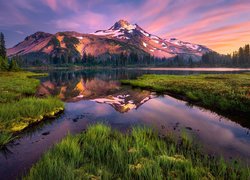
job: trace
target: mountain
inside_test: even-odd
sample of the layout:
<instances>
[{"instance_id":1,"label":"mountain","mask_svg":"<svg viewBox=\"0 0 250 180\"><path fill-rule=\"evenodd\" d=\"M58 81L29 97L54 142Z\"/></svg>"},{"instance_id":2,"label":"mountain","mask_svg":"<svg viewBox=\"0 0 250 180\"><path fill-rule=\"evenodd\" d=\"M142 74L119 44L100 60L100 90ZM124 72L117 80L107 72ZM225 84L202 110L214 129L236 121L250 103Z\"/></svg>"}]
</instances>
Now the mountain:
<instances>
[{"instance_id":1,"label":"mountain","mask_svg":"<svg viewBox=\"0 0 250 180\"><path fill-rule=\"evenodd\" d=\"M67 81L67 83L64 82L47 80L42 82L41 83L38 88L36 95L41 97L54 95L65 101L70 102L78 101L83 99L88 100L94 101L98 103L102 103L107 104L113 107L117 111L121 113L128 112L130 110L139 108L143 104L155 96L155 95L148 91L135 90L129 89L125 89L127 88L122 89L116 81L107 81L97 78L90 78L84 79L82 78L76 81L74 81L78 78Z\"/></svg>"},{"instance_id":2,"label":"mountain","mask_svg":"<svg viewBox=\"0 0 250 180\"><path fill-rule=\"evenodd\" d=\"M126 21L122 20L116 22L110 29L106 30L100 30L93 33L91 34L98 36L111 37L127 43L135 45L141 49L154 56L159 57L165 57L167 58L183 54L190 55L203 56L201 55L208 52L211 51L211 50L204 46L181 41L175 38L167 39L163 39L155 35L153 35L149 33L144 30L139 26L136 24L131 24Z\"/></svg>"},{"instance_id":3,"label":"mountain","mask_svg":"<svg viewBox=\"0 0 250 180\"><path fill-rule=\"evenodd\" d=\"M73 61L82 60L84 55L88 54L98 58L100 60L105 60L114 55L119 55L122 53L126 55L132 54L137 54L138 57L142 57L150 55L155 57L164 58L171 58L178 55L187 58L191 57L195 60L199 60L203 54L212 51L204 46L181 41L174 38L164 39L149 33L136 24L131 24L124 20L120 20L107 30L99 30L93 33L86 34L75 32L59 32L55 34L51 34L43 32L38 32L25 38L24 40L6 51L9 57L17 56L21 56L30 61L37 59L45 63L52 59L59 61L66 61L65 58Z\"/></svg>"}]
</instances>

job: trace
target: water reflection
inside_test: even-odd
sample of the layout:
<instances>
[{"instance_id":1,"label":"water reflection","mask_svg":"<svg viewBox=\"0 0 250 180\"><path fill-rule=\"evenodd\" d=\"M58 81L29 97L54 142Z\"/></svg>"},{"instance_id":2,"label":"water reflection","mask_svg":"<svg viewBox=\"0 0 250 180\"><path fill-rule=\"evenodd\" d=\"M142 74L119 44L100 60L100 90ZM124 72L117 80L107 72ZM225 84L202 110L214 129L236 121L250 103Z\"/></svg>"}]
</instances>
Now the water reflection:
<instances>
[{"instance_id":1,"label":"water reflection","mask_svg":"<svg viewBox=\"0 0 250 180\"><path fill-rule=\"evenodd\" d=\"M118 70L111 70L106 69L102 70L66 71L59 71L51 72L48 77L42 78L42 82L37 95L43 96L50 95L57 95L66 102L66 108L64 113L58 119L41 124L23 134L11 145L9 145L7 151L0 153L0 179L15 179L32 166L41 156L46 151L70 132L72 134L79 133L85 130L89 124L99 122L104 122L121 131L125 131L137 125L153 127L162 134L172 132L178 135L184 130L194 137L197 142L198 140L207 152L234 158L238 157L243 158L245 162L249 162L250 158L249 150L250 148L250 136L249 129L245 128L229 119L207 110L195 106L191 106L185 102L166 95L159 96L148 91L144 91L128 87L120 86L119 79L135 78L143 74L153 73L156 74L186 74L201 73L198 71L176 71L126 70L122 69Z\"/></svg>"},{"instance_id":2,"label":"water reflection","mask_svg":"<svg viewBox=\"0 0 250 180\"><path fill-rule=\"evenodd\" d=\"M48 80L42 82L38 89L37 95L42 96L56 95L63 100L68 102L72 102L78 101L82 99L91 99L96 102L109 104L116 110L122 113L129 111L129 110L138 108L142 104L151 98L151 92L142 90L137 90L125 87L121 87L119 83L113 80L107 81L102 80L97 78L89 79L84 80L82 77L79 81L66 82L58 84Z\"/></svg>"},{"instance_id":3,"label":"water reflection","mask_svg":"<svg viewBox=\"0 0 250 180\"><path fill-rule=\"evenodd\" d=\"M150 125L152 124L158 129L162 131L167 131L160 128L163 126L165 127L176 128L171 130L180 131L184 129L195 135L208 152L218 154L222 154L227 157L233 156L234 157L245 157L250 158L249 150L250 148L250 140L249 129L243 127L236 123L209 111L195 106L193 107L186 106L186 102L178 100L174 98L168 96L164 96L164 97L153 99L147 103L134 114L135 117L140 116L147 117L142 119L142 121ZM177 122L178 126L174 126ZM156 109L155 107L161 107Z\"/></svg>"},{"instance_id":4,"label":"water reflection","mask_svg":"<svg viewBox=\"0 0 250 180\"><path fill-rule=\"evenodd\" d=\"M107 81L101 80L97 78L89 79L91 78L87 79L80 78L80 80L76 79L69 81L59 82L55 82L48 80L42 82L38 89L37 95L41 96L50 95L55 95L65 101L74 101L79 100L85 98L93 98L102 96L115 92L119 90L119 86L117 82L113 81Z\"/></svg>"},{"instance_id":5,"label":"water reflection","mask_svg":"<svg viewBox=\"0 0 250 180\"><path fill-rule=\"evenodd\" d=\"M140 69L136 70L132 69L100 69L98 70L90 69L75 71L51 71L48 77L42 78L42 82L38 89L37 94L39 96L45 96L52 95L57 96L63 100L67 102L78 101L84 99L86 100L93 99L97 102L110 104L113 107L120 112L127 112L127 111L138 107L145 102L146 99L150 99L150 92L136 90L132 90L123 86L121 88L119 81L121 79L131 79L135 78L144 74L172 74L179 75L198 74L202 72L209 73L213 73L212 68L208 69L204 69L200 68L193 69L173 68L174 69L164 68L158 70L152 69ZM238 70L223 68L225 69L216 69L215 73L230 73L239 72L235 70Z\"/></svg>"},{"instance_id":6,"label":"water reflection","mask_svg":"<svg viewBox=\"0 0 250 180\"><path fill-rule=\"evenodd\" d=\"M56 94L65 101L75 103L69 103L70 113L78 112L94 114L95 119L101 118L106 120L117 128L118 126L122 129L128 127L126 122L133 122L145 124L152 126L161 131L174 131L178 132L185 129L196 135L208 151L216 153L220 153L230 157L233 153L236 156L243 156L250 157L247 149L250 148L249 129L243 127L227 118L218 115L202 108L190 105L186 102L177 100L169 96L163 96L159 97L149 91L145 91L128 87L120 86L119 79L132 79L144 74L190 74L208 73L240 73L235 69L227 69L222 69L203 69L189 70L177 69L163 69L159 70L151 69L142 70L120 69L89 70L68 72L60 71L54 72L47 78L43 79L42 88L55 95ZM84 99L85 101L75 102ZM123 116L119 113L125 113ZM108 104L109 109L105 104Z\"/></svg>"}]
</instances>

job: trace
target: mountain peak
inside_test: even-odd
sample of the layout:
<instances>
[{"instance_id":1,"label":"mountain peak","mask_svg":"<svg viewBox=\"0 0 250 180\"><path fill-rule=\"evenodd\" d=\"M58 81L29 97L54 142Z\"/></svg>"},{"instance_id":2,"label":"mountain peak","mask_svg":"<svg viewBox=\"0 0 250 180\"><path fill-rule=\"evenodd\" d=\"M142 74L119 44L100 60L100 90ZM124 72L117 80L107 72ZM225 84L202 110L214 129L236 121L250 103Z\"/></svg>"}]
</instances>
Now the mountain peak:
<instances>
[{"instance_id":1,"label":"mountain peak","mask_svg":"<svg viewBox=\"0 0 250 180\"><path fill-rule=\"evenodd\" d=\"M37 31L39 32L35 32L35 33L31 35L26 37L25 40L33 39L37 40L41 38L45 38L51 35L50 33L43 32L41 31Z\"/></svg>"},{"instance_id":2,"label":"mountain peak","mask_svg":"<svg viewBox=\"0 0 250 180\"><path fill-rule=\"evenodd\" d=\"M136 27L136 25L132 24L131 24L127 21L122 19L118 21L108 30L117 30L121 28L122 28L129 30L137 28Z\"/></svg>"},{"instance_id":3,"label":"mountain peak","mask_svg":"<svg viewBox=\"0 0 250 180\"><path fill-rule=\"evenodd\" d=\"M108 54L118 54L125 50L128 53L135 52L139 54L144 54L146 53L156 57L162 57L171 58L177 55L199 59L204 53L212 51L207 47L182 41L174 38L164 39L149 33L136 24L132 24L125 20L122 19L114 23L114 24L109 30L99 30L94 33L87 34L65 31L67 32L60 32L55 34L51 34L43 32L37 32L25 38L25 40L14 47L8 50L8 56L21 55L25 55L30 53L39 52L45 53L49 56L56 54L59 58L67 49L77 55L73 58L81 58L83 52L90 53L97 57L98 56L105 56ZM79 39L79 41L75 41L74 37ZM59 49L56 44L60 43ZM65 40L62 36L67 36ZM83 42L83 37L87 40Z\"/></svg>"},{"instance_id":4,"label":"mountain peak","mask_svg":"<svg viewBox=\"0 0 250 180\"><path fill-rule=\"evenodd\" d=\"M117 22L115 23L118 24L122 26L127 26L131 24L126 20L122 19L121 19Z\"/></svg>"}]
</instances>

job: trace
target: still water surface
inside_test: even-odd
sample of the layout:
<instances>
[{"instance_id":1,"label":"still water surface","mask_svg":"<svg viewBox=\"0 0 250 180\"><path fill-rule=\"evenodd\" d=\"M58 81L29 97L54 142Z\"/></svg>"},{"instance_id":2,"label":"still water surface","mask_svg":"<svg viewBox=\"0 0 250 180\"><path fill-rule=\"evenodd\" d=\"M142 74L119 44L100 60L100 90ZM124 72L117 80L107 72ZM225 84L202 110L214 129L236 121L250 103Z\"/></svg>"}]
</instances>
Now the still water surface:
<instances>
[{"instance_id":1,"label":"still water surface","mask_svg":"<svg viewBox=\"0 0 250 180\"><path fill-rule=\"evenodd\" d=\"M250 133L249 124L243 123L239 123L238 117L227 118L209 110L199 107L191 105L184 101L179 100L164 94L160 95L153 92L137 89L133 89L127 86L120 86L119 79L132 79L144 74L173 74L182 75L208 73L236 73L248 71L246 70L242 71L229 69L218 70L214 71L211 69L205 71L198 69L179 69L175 70L163 69L146 69L142 70L126 69L98 69L100 70L60 71L53 71L49 72L49 76L41 79L42 82L36 95L42 96L50 94L59 96L66 104L65 112L58 118L54 120L49 120L33 128L28 129L25 133L21 134L19 139L12 143L4 150L0 154L0 179L15 179L27 171L41 156L45 152L69 133L73 134L83 132L89 124L100 122L106 123L119 130L125 132L134 126L145 126L152 127L160 133L165 134L170 132L178 136L184 131L194 138L194 140L201 144L203 148L208 154L221 155L228 159L233 158L240 158L249 164L250 160ZM240 122L247 121L247 119L240 119Z\"/></svg>"}]
</instances>

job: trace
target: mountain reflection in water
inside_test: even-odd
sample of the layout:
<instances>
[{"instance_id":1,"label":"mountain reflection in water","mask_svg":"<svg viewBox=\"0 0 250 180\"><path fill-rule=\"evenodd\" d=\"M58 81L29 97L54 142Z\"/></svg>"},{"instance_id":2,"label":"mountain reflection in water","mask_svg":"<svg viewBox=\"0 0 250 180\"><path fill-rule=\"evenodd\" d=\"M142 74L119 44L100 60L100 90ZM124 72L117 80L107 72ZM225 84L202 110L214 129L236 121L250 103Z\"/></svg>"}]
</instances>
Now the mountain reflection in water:
<instances>
[{"instance_id":1,"label":"mountain reflection in water","mask_svg":"<svg viewBox=\"0 0 250 180\"><path fill-rule=\"evenodd\" d=\"M136 126L147 126L153 128L162 134L172 133L178 137L184 131L198 142L207 153L218 155L223 155L226 159L235 158L240 158L249 163L250 157L249 151L250 147L250 134L249 123L243 125L236 123L237 119L225 117L206 109L191 105L184 101L179 100L170 96L166 95L157 96L151 92L138 89L133 89L127 86L120 86L119 79L132 79L144 74L180 74L185 75L202 73L198 71L174 71L162 70L158 71L144 70L106 69L98 70L66 71L55 71L49 72L49 76L41 78L41 85L37 93L38 96L57 95L65 102L65 111L61 116L54 120L44 122L29 129L21 135L11 144L7 148L8 152L4 153L0 153L0 179L16 179L22 175L28 169L51 147L65 137L68 133L75 134L83 132L91 123L108 123L111 127L120 131L125 132ZM215 72L218 73L232 73L231 71L225 72ZM205 73L216 73L211 71ZM236 70L235 73L240 73Z\"/></svg>"},{"instance_id":2,"label":"mountain reflection in water","mask_svg":"<svg viewBox=\"0 0 250 180\"><path fill-rule=\"evenodd\" d=\"M76 71L58 71L50 72L48 77L43 78L37 92L37 96L48 96L50 95L57 96L64 101L69 102L75 102L81 100L91 100L95 101L99 103L105 103L110 105L116 110L122 113L126 112L132 109L137 109L140 105L144 103L148 100L154 96L148 91L145 91L133 89L127 87L121 86L118 80L123 79L132 79L144 74L175 74L179 75L198 74L202 72L198 71L191 71L189 68L187 71L171 70L150 70L114 69L103 69L99 70L87 69L88 70ZM228 72L227 71L217 72L218 73L235 73L232 70ZM205 73L211 73L213 72L207 71Z\"/></svg>"},{"instance_id":3,"label":"mountain reflection in water","mask_svg":"<svg viewBox=\"0 0 250 180\"><path fill-rule=\"evenodd\" d=\"M42 96L56 95L61 99L68 102L77 101L84 99L92 100L99 103L104 103L109 104L113 107L118 111L122 113L137 108L148 100L153 96L149 91L141 90L132 90L129 88L124 87L120 87L119 83L114 81L107 81L101 80L97 78L84 80L82 77L78 82L63 83L59 85L50 81L42 82L38 89L37 95Z\"/></svg>"}]
</instances>

